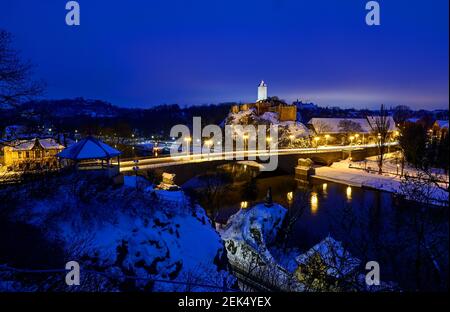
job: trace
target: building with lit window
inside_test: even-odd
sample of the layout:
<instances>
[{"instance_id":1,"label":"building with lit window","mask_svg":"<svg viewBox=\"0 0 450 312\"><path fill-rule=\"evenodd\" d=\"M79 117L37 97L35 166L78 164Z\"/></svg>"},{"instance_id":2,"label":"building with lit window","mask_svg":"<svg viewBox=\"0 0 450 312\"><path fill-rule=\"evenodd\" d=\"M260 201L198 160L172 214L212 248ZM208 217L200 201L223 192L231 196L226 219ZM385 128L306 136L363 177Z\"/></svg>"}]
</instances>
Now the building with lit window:
<instances>
[{"instance_id":1,"label":"building with lit window","mask_svg":"<svg viewBox=\"0 0 450 312\"><path fill-rule=\"evenodd\" d=\"M53 169L58 167L58 160L56 155L64 149L64 146L56 142L54 139L48 138L42 139L36 138L31 140L18 140L7 142L3 148L4 160L4 164L8 170L20 170L47 169Z\"/></svg>"}]
</instances>

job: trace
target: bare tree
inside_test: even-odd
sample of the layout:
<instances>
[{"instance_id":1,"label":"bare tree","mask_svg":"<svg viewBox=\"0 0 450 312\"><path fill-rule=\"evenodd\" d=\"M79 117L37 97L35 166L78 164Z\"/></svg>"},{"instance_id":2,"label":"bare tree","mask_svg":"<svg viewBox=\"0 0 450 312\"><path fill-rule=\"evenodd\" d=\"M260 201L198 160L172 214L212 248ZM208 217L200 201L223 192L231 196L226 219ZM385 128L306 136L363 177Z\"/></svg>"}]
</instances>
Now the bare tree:
<instances>
[{"instance_id":1,"label":"bare tree","mask_svg":"<svg viewBox=\"0 0 450 312\"><path fill-rule=\"evenodd\" d=\"M379 153L378 154L377 161L379 169L378 173L382 174L384 155L386 152L387 148L386 144L388 141L390 125L390 121L388 117L387 112L382 103L380 110L380 114L377 116L366 116L369 125L374 135L376 136L377 140L376 140Z\"/></svg>"},{"instance_id":2,"label":"bare tree","mask_svg":"<svg viewBox=\"0 0 450 312\"><path fill-rule=\"evenodd\" d=\"M298 219L302 216L304 212L307 208L309 203L308 198L310 198L310 192L306 189L298 189L295 198L293 199L293 203L289 203L289 209L288 209L280 229L278 236L278 238L283 247L283 250L286 251L288 246L287 244L289 241L293 231L295 225Z\"/></svg>"},{"instance_id":3,"label":"bare tree","mask_svg":"<svg viewBox=\"0 0 450 312\"><path fill-rule=\"evenodd\" d=\"M12 37L10 33L4 30L0 29L0 107L16 107L25 101L29 100L42 93L43 89L43 83L41 82L31 80L30 78L32 74L32 65L28 62L24 62L20 59L18 51L11 48Z\"/></svg>"},{"instance_id":4,"label":"bare tree","mask_svg":"<svg viewBox=\"0 0 450 312\"><path fill-rule=\"evenodd\" d=\"M202 191L204 198L204 202L205 208L211 212L211 218L214 223L219 215L220 203L223 199L223 197L228 189L228 185L231 181L231 177L227 173L223 172L216 173L208 173L199 177L205 187Z\"/></svg>"},{"instance_id":5,"label":"bare tree","mask_svg":"<svg viewBox=\"0 0 450 312\"><path fill-rule=\"evenodd\" d=\"M354 121L350 120L340 120L338 124L339 131L345 133L350 133L354 132L358 133L363 132L363 130L360 124Z\"/></svg>"},{"instance_id":6,"label":"bare tree","mask_svg":"<svg viewBox=\"0 0 450 312\"><path fill-rule=\"evenodd\" d=\"M320 120L315 120L313 124L314 130L316 133L318 135L331 132L333 130L331 126L325 122Z\"/></svg>"}]
</instances>

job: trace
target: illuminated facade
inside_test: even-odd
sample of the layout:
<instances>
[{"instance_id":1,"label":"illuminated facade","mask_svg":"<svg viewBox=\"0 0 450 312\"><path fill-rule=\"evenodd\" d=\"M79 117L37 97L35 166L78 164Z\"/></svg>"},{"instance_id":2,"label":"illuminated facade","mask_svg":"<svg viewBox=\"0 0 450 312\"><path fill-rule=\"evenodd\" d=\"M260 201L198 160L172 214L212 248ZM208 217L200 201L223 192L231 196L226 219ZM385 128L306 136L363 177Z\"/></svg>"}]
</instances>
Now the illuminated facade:
<instances>
[{"instance_id":1,"label":"illuminated facade","mask_svg":"<svg viewBox=\"0 0 450 312\"><path fill-rule=\"evenodd\" d=\"M14 141L3 148L4 156L4 165L11 170L23 170L41 168L45 168L49 169L58 167L58 161L56 155L65 148L52 139L39 139L37 138L33 140L26 140Z\"/></svg>"},{"instance_id":2,"label":"illuminated facade","mask_svg":"<svg viewBox=\"0 0 450 312\"><path fill-rule=\"evenodd\" d=\"M257 102L267 100L267 87L266 83L262 80L258 87L258 97Z\"/></svg>"}]
</instances>

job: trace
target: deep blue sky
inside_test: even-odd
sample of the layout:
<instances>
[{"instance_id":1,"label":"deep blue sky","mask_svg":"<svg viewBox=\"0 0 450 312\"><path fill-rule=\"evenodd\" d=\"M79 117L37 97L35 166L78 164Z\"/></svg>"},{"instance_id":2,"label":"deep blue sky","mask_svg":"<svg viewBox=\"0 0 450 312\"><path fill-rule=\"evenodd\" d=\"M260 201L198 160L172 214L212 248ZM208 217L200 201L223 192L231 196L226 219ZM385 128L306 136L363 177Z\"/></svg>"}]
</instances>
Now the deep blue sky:
<instances>
[{"instance_id":1,"label":"deep blue sky","mask_svg":"<svg viewBox=\"0 0 450 312\"><path fill-rule=\"evenodd\" d=\"M22 55L37 65L36 76L45 79L48 85L46 98L86 97L107 100L117 105L143 107L166 103L193 104L216 103L227 101L255 101L258 80L267 80L269 94L291 101L297 98L313 101L322 106L378 107L381 102L390 105L405 104L415 108L448 108L448 44L448 0L381 0L381 27L368 27L365 23L365 0L130 0L79 0L81 8L81 27L65 26L65 0L0 0L0 27L9 30L15 37L15 46L22 51Z\"/></svg>"}]
</instances>

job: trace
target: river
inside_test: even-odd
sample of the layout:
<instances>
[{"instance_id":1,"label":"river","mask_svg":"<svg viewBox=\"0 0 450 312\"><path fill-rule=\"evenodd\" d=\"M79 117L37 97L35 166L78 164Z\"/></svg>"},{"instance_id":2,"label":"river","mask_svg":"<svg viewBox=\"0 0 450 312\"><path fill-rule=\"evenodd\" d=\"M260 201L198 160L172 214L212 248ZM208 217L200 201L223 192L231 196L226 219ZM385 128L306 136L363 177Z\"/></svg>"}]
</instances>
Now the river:
<instances>
[{"instance_id":1,"label":"river","mask_svg":"<svg viewBox=\"0 0 450 312\"><path fill-rule=\"evenodd\" d=\"M201 203L211 216L215 217L216 222L225 223L229 217L240 209L249 209L256 203L263 201L270 186L273 200L289 209L294 209L300 213L286 244L288 248L304 252L329 235L343 243L353 255L365 262L374 260L380 264L382 280L396 282L402 289L413 290L444 290L448 288L448 208L426 207L410 202L397 199L390 193L374 190L365 189L316 180L308 185L299 185L293 175L287 175L281 172L262 173L250 166L239 164L221 166L216 172L210 173L195 178L183 185L183 189L195 200Z\"/></svg>"}]
</instances>

